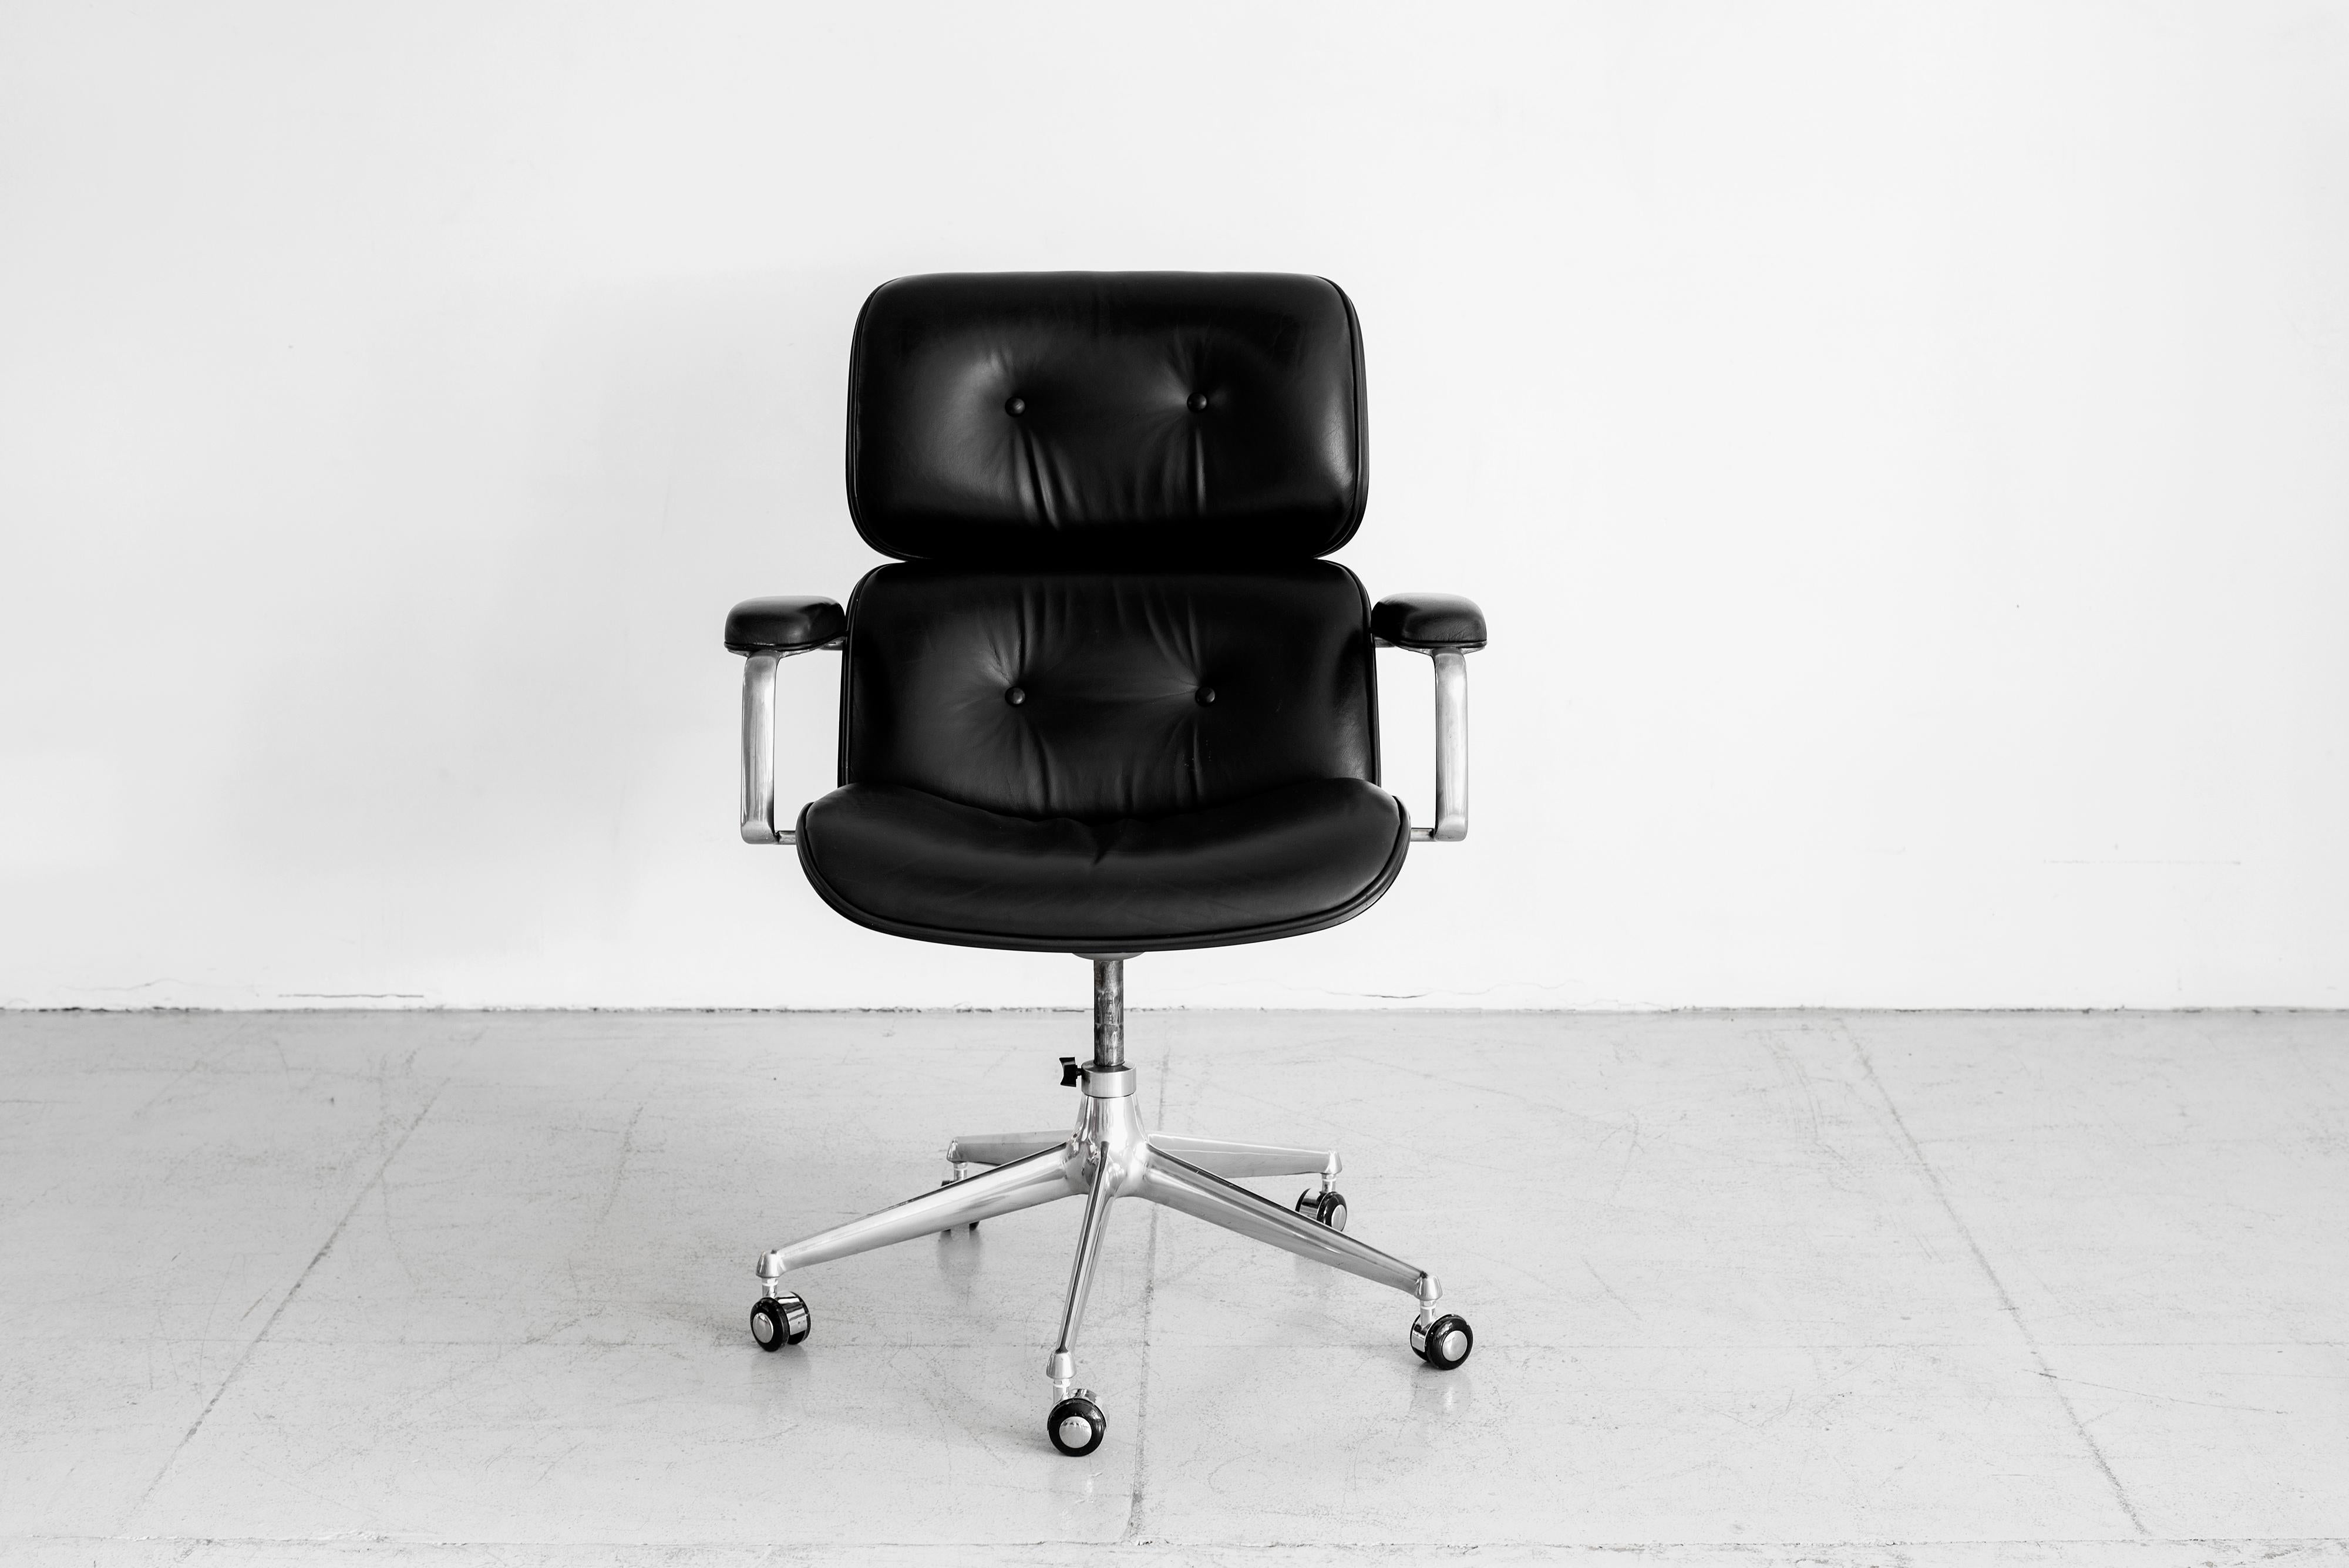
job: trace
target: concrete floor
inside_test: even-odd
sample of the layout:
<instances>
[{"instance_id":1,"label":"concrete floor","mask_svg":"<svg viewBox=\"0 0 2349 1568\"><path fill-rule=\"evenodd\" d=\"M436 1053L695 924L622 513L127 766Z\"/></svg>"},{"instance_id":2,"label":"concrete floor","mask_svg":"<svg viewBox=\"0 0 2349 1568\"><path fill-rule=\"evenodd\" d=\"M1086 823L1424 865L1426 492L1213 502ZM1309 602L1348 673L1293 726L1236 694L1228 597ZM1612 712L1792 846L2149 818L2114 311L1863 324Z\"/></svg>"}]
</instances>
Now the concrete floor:
<instances>
[{"instance_id":1,"label":"concrete floor","mask_svg":"<svg viewBox=\"0 0 2349 1568\"><path fill-rule=\"evenodd\" d=\"M2349 1024L2341 1015L1912 1015L1137 1014L1131 1046L1160 1127L1342 1147L1354 1233L1437 1271L1480 1337L1467 1366L1440 1375L1407 1354L1408 1299L1137 1203L1118 1210L1080 1362L1112 1417L1109 1441L1080 1461L1045 1445L1042 1367L1080 1210L1071 1202L806 1272L814 1337L771 1356L747 1336L758 1250L929 1187L947 1133L1054 1125L1073 1110L1053 1060L1084 1048L1081 1014L0 1014L0 1559L12 1563L902 1563L1588 1562L2137 1564L2349 1562Z\"/></svg>"}]
</instances>

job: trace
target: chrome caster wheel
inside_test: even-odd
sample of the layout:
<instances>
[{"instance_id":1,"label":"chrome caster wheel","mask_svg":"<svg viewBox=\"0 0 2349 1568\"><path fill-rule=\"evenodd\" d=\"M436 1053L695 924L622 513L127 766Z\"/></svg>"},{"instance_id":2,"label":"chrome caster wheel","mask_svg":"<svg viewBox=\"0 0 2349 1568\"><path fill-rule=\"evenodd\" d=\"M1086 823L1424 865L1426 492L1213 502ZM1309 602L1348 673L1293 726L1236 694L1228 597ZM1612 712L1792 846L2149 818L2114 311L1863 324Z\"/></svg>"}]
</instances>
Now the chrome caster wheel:
<instances>
[{"instance_id":1,"label":"chrome caster wheel","mask_svg":"<svg viewBox=\"0 0 2349 1568\"><path fill-rule=\"evenodd\" d=\"M950 1178L939 1183L941 1188L955 1186L961 1178ZM978 1225L978 1220L968 1221L965 1228L968 1232L975 1232ZM949 1225L936 1233L942 1236L948 1236L954 1233L955 1227Z\"/></svg>"},{"instance_id":2,"label":"chrome caster wheel","mask_svg":"<svg viewBox=\"0 0 2349 1568\"><path fill-rule=\"evenodd\" d=\"M787 1293L761 1300L752 1309L750 1318L753 1337L762 1350L771 1352L802 1342L812 1331L812 1314L805 1302L795 1293Z\"/></svg>"},{"instance_id":3,"label":"chrome caster wheel","mask_svg":"<svg viewBox=\"0 0 2349 1568\"><path fill-rule=\"evenodd\" d=\"M1297 1199L1294 1208L1299 1214L1342 1232L1346 1228L1348 1209L1343 1196L1334 1190L1319 1191L1309 1189Z\"/></svg>"},{"instance_id":4,"label":"chrome caster wheel","mask_svg":"<svg viewBox=\"0 0 2349 1568\"><path fill-rule=\"evenodd\" d=\"M1048 1436L1060 1453L1073 1457L1087 1455L1099 1447L1105 1435L1107 1420L1089 1391L1080 1389L1055 1404L1047 1417Z\"/></svg>"},{"instance_id":5,"label":"chrome caster wheel","mask_svg":"<svg viewBox=\"0 0 2349 1568\"><path fill-rule=\"evenodd\" d=\"M1456 1367L1466 1360L1473 1350L1474 1334L1469 1323L1455 1314L1444 1314L1423 1326L1415 1321L1410 1332L1411 1349L1431 1366L1442 1371Z\"/></svg>"}]
</instances>

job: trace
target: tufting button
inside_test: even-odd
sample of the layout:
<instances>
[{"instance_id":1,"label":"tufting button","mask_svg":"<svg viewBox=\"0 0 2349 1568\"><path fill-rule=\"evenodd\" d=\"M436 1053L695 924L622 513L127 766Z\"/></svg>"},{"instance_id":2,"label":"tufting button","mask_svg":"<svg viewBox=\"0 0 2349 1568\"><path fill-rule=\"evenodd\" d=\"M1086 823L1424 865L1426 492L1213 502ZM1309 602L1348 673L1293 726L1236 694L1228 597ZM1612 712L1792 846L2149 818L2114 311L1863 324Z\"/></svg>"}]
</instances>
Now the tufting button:
<instances>
[{"instance_id":1,"label":"tufting button","mask_svg":"<svg viewBox=\"0 0 2349 1568\"><path fill-rule=\"evenodd\" d=\"M1005 701L1010 705L1017 706L1023 703L1026 694L1021 687L1015 685L1007 689L1004 694Z\"/></svg>"},{"instance_id":2,"label":"tufting button","mask_svg":"<svg viewBox=\"0 0 2349 1568\"><path fill-rule=\"evenodd\" d=\"M1211 705L1216 701L1216 691L1212 686L1203 685L1195 691L1195 700L1201 705Z\"/></svg>"},{"instance_id":3,"label":"tufting button","mask_svg":"<svg viewBox=\"0 0 2349 1568\"><path fill-rule=\"evenodd\" d=\"M1186 400L1187 407L1194 412L1204 410L1209 402L1207 397L1204 392L1193 391Z\"/></svg>"},{"instance_id":4,"label":"tufting button","mask_svg":"<svg viewBox=\"0 0 2349 1568\"><path fill-rule=\"evenodd\" d=\"M1008 399L1004 406L1007 413L1014 417L1023 414L1027 406L1023 398L1015 395Z\"/></svg>"}]
</instances>

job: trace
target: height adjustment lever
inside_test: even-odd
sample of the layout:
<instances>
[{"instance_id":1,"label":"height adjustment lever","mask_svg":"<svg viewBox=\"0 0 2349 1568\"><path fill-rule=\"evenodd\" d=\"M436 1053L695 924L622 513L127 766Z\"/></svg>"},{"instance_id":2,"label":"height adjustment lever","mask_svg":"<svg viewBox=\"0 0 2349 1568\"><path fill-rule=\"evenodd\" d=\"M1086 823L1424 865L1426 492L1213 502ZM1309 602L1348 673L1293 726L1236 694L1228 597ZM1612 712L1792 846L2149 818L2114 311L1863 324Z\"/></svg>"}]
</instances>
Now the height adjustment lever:
<instances>
[{"instance_id":1,"label":"height adjustment lever","mask_svg":"<svg viewBox=\"0 0 2349 1568\"><path fill-rule=\"evenodd\" d=\"M1060 1060L1061 1075L1061 1086L1064 1087L1078 1086L1084 1071L1078 1064L1077 1059L1071 1056L1061 1056Z\"/></svg>"}]
</instances>

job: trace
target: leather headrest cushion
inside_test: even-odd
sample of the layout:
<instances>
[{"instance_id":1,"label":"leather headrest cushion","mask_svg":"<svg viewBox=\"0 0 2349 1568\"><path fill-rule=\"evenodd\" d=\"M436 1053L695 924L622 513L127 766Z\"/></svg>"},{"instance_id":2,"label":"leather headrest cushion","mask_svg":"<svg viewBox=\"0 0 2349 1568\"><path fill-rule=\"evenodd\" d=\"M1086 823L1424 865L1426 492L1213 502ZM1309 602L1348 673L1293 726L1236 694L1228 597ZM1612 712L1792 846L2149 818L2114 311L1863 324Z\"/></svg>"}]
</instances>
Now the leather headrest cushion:
<instances>
[{"instance_id":1,"label":"leather headrest cushion","mask_svg":"<svg viewBox=\"0 0 2349 1568\"><path fill-rule=\"evenodd\" d=\"M1340 547L1358 527L1368 493L1361 336L1350 301L1328 280L1282 274L1055 273L934 275L897 279L874 291L863 309L851 356L847 483L853 517L869 545L900 559L1141 566L1312 558Z\"/></svg>"}]
</instances>

